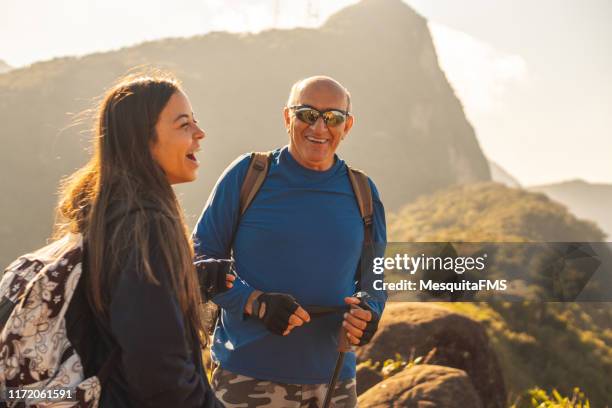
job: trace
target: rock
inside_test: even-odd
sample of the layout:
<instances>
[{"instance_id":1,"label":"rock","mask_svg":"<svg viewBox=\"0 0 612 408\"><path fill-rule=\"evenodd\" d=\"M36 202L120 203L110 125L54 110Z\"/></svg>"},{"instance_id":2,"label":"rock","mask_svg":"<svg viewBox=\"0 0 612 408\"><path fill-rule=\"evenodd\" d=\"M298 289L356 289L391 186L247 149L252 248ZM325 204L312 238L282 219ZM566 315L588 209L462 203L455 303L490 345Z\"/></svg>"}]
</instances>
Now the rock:
<instances>
[{"instance_id":1,"label":"rock","mask_svg":"<svg viewBox=\"0 0 612 408\"><path fill-rule=\"evenodd\" d=\"M496 356L490 345L485 329L479 322L431 303L389 303L386 308L377 333L369 344L358 349L357 353L359 360L383 361L394 357L396 352L407 359L411 356L427 356L425 363L457 368L466 372L485 407L506 407L506 392L502 373Z\"/></svg>"},{"instance_id":2,"label":"rock","mask_svg":"<svg viewBox=\"0 0 612 408\"><path fill-rule=\"evenodd\" d=\"M357 395L361 394L383 380L383 376L380 371L377 370L366 364L362 363L363 364L358 365L356 374L357 382Z\"/></svg>"},{"instance_id":3,"label":"rock","mask_svg":"<svg viewBox=\"0 0 612 408\"><path fill-rule=\"evenodd\" d=\"M376 385L358 397L359 406L371 408L381 407L448 408L482 408L483 404L468 375L462 370L448 367L433 365L416 365L399 373Z\"/></svg>"}]
</instances>

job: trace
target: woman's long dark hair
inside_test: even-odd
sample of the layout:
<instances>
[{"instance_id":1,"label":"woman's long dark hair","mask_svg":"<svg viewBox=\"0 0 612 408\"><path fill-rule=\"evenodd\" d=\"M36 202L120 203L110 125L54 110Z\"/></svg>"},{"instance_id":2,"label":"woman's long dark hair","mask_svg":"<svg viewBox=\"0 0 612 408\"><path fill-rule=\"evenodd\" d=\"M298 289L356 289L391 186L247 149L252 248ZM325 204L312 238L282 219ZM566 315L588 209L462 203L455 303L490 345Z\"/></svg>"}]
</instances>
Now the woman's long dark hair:
<instances>
[{"instance_id":1,"label":"woman's long dark hair","mask_svg":"<svg viewBox=\"0 0 612 408\"><path fill-rule=\"evenodd\" d=\"M165 241L160 247L160 253L182 311L195 330L203 336L204 331L200 314L201 295L193 263L193 250L177 198L162 169L152 157L150 147L156 140L155 126L163 109L172 95L180 89L178 82L168 75L156 74L152 76L131 75L122 79L108 91L99 106L93 140L94 152L89 162L62 183L54 235L59 237L68 232L83 234L88 246L88 290L95 312L104 316L108 311L111 284L117 280L121 266L117 262L136 247L140 254L139 270L150 282L159 283L152 271L149 252L150 246L149 238L152 234Z\"/></svg>"}]
</instances>

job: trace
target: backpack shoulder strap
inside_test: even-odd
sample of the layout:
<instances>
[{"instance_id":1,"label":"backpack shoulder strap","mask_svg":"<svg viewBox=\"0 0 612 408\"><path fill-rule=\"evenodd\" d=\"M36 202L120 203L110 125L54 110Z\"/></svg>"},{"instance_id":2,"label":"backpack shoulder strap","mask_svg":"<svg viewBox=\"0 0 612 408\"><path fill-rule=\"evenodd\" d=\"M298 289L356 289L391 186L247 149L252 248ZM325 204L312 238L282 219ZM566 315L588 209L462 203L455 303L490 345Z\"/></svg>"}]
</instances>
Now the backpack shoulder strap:
<instances>
[{"instance_id":1,"label":"backpack shoulder strap","mask_svg":"<svg viewBox=\"0 0 612 408\"><path fill-rule=\"evenodd\" d=\"M273 152L252 152L248 169L240 191L240 198L239 202L240 208L240 215L241 217L254 199L257 193L263 184L268 173Z\"/></svg>"},{"instance_id":2,"label":"backpack shoulder strap","mask_svg":"<svg viewBox=\"0 0 612 408\"><path fill-rule=\"evenodd\" d=\"M351 185L353 189L364 225L364 245L368 245L373 243L373 202L372 193L367 175L363 172L347 165L347 171Z\"/></svg>"},{"instance_id":3,"label":"backpack shoulder strap","mask_svg":"<svg viewBox=\"0 0 612 408\"><path fill-rule=\"evenodd\" d=\"M257 193L263 184L268 173L274 152L270 151L268 152L254 152L251 154L249 166L241 187L239 197L239 208L238 221L234 226L232 233L231 242L229 247L231 252L233 245L240 219L253 201ZM209 335L212 335L214 329L217 325L219 321L220 315L218 307L213 307L212 312L212 323L209 328Z\"/></svg>"}]
</instances>

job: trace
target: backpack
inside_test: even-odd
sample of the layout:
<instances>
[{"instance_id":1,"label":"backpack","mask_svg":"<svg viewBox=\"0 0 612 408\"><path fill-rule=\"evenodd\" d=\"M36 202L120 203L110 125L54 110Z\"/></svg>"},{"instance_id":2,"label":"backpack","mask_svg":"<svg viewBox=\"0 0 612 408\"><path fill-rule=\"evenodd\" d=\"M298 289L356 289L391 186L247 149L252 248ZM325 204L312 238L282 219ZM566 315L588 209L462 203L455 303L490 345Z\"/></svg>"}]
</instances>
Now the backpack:
<instances>
[{"instance_id":1,"label":"backpack","mask_svg":"<svg viewBox=\"0 0 612 408\"><path fill-rule=\"evenodd\" d=\"M9 265L0 281L0 401L6 397L6 402L0 402L0 406L49 408L58 407L98 407L102 386L108 375L117 351L113 351L97 375L85 378L83 366L80 358L67 336L65 316L83 272L84 247L82 234L66 234L64 237L32 253L24 255ZM16 400L16 389L21 389L18 394L22 399Z\"/></svg>"}]
</instances>

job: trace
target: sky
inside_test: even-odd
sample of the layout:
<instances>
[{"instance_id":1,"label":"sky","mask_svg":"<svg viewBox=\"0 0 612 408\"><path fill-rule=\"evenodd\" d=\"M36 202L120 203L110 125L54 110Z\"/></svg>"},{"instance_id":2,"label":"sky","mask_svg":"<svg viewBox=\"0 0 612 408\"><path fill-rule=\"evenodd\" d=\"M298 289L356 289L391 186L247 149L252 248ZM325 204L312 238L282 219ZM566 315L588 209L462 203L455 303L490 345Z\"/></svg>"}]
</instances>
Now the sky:
<instances>
[{"instance_id":1,"label":"sky","mask_svg":"<svg viewBox=\"0 0 612 408\"><path fill-rule=\"evenodd\" d=\"M416 10L428 19L441 67L461 100L468 119L474 127L483 152L526 186L579 178L592 182L612 182L612 1L603 0L405 0ZM257 32L268 28L315 27L323 23L329 15L357 1L352 0L177 0L171 2L159 0L54 0L0 0L0 59L16 68L38 61L115 49L161 38L190 36L214 31Z\"/></svg>"}]
</instances>

